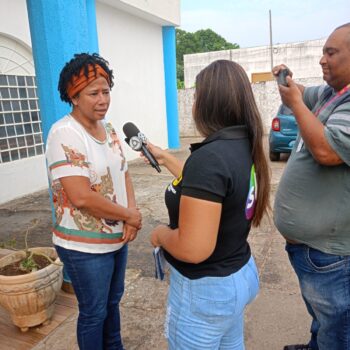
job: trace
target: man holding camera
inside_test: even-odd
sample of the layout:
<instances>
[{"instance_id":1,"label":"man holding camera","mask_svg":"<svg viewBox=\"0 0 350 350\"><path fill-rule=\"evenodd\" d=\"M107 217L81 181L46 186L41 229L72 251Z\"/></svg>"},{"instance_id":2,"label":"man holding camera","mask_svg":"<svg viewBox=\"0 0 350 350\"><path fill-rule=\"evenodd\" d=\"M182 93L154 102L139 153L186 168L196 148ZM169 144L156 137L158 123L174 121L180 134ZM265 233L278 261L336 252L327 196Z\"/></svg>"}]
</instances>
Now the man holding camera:
<instances>
[{"instance_id":1,"label":"man holding camera","mask_svg":"<svg viewBox=\"0 0 350 350\"><path fill-rule=\"evenodd\" d=\"M283 103L292 109L299 127L299 136L280 182L275 201L274 218L276 226L287 241L286 246L290 261L298 277L302 295L308 311L312 318L310 342L306 345L286 345L284 350L341 350L350 349L350 22L335 29L325 43L320 63L327 86L305 87L297 84L291 79L292 74L289 70L285 86L279 84L279 90ZM287 66L281 65L273 68L273 74L277 77Z\"/></svg>"}]
</instances>

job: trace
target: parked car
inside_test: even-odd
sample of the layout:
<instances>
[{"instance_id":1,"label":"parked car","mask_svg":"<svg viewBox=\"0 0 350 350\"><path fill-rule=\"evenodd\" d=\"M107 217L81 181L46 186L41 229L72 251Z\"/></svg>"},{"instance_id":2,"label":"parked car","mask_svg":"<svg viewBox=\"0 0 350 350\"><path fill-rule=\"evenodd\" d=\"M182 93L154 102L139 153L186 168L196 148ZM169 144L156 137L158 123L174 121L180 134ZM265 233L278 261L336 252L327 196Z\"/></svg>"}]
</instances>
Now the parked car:
<instances>
[{"instance_id":1,"label":"parked car","mask_svg":"<svg viewBox=\"0 0 350 350\"><path fill-rule=\"evenodd\" d=\"M279 108L276 117L274 117L272 121L271 128L269 136L269 156L271 161L279 161L281 153L290 153L294 145L297 135L298 131L298 127L294 116L292 111L286 106L282 104Z\"/></svg>"}]
</instances>

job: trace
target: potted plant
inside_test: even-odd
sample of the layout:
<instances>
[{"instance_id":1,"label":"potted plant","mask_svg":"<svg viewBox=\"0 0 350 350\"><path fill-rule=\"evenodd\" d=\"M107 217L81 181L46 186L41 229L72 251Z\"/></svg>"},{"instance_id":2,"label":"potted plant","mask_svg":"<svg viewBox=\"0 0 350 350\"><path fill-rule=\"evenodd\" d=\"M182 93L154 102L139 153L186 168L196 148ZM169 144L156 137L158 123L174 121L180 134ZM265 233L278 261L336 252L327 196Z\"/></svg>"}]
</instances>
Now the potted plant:
<instances>
[{"instance_id":1,"label":"potted plant","mask_svg":"<svg viewBox=\"0 0 350 350\"><path fill-rule=\"evenodd\" d=\"M46 247L28 248L27 239L29 231L38 224L39 220L33 220L31 227L28 228L25 235L25 249L16 251L0 259L0 305L8 311L14 324L20 328L22 332L25 332L31 327L42 324L47 324L50 320L53 314L56 297L61 287L63 277L62 270L63 266L58 257L54 248L50 247Z\"/></svg>"}]
</instances>

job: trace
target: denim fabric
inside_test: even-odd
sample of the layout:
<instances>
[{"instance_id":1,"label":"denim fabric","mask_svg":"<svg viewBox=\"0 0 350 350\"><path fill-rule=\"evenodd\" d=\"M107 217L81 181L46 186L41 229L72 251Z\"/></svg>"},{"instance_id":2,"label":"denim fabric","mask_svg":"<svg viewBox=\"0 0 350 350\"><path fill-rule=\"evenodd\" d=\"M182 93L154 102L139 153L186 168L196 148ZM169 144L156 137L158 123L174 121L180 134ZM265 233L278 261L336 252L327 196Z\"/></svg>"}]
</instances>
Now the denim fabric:
<instances>
[{"instance_id":1,"label":"denim fabric","mask_svg":"<svg viewBox=\"0 0 350 350\"><path fill-rule=\"evenodd\" d=\"M124 291L124 282L127 259L127 244L119 250L113 252L100 254L93 254L70 250L57 246L55 248L68 273L75 291L79 305L79 313L77 329L77 337L80 350L123 350L123 348L120 331L120 322L119 303Z\"/></svg>"},{"instance_id":2,"label":"denim fabric","mask_svg":"<svg viewBox=\"0 0 350 350\"><path fill-rule=\"evenodd\" d=\"M327 254L303 244L294 244L292 245L287 243L286 248L291 263L298 277L302 295L309 313L312 317L310 347L315 350L350 350L350 256L342 256Z\"/></svg>"},{"instance_id":3,"label":"denim fabric","mask_svg":"<svg viewBox=\"0 0 350 350\"><path fill-rule=\"evenodd\" d=\"M259 291L259 282L257 269L252 256L247 264L237 272L225 277L208 277L192 280L183 276L175 269L171 267L170 286L168 300L168 306L165 325L165 333L167 337L170 350L226 350L244 350L244 338L243 331L245 306L253 300Z\"/></svg>"}]
</instances>

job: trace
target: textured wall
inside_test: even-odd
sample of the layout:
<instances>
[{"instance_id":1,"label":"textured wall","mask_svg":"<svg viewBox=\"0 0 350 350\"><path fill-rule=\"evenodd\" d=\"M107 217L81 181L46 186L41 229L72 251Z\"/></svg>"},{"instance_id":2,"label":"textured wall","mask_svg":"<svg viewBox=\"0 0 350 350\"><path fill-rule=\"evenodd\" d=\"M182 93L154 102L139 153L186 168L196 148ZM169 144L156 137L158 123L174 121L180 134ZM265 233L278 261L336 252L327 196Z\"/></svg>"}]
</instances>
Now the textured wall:
<instances>
[{"instance_id":1,"label":"textured wall","mask_svg":"<svg viewBox=\"0 0 350 350\"><path fill-rule=\"evenodd\" d=\"M184 55L184 73L185 87L189 88L194 86L195 78L199 71L215 60L222 59L232 60L240 64L245 70L251 80L251 73L267 72L271 72L270 47L268 46L255 47L204 53ZM310 41L282 44L277 44L273 46L273 59L274 65L285 63L293 72L295 78L322 77L321 69L318 63L322 54L322 49L326 39L319 39Z\"/></svg>"},{"instance_id":2,"label":"textured wall","mask_svg":"<svg viewBox=\"0 0 350 350\"><path fill-rule=\"evenodd\" d=\"M269 132L271 122L281 102L276 82L272 81L252 84L252 87L258 108L261 114L265 131L265 134ZM194 87L189 89L179 90L178 92L180 136L184 137L197 136L199 135L195 128L192 118L192 107L194 91ZM322 78L317 77L315 78L294 79L296 82L306 86L311 86L323 84Z\"/></svg>"},{"instance_id":3,"label":"textured wall","mask_svg":"<svg viewBox=\"0 0 350 350\"><path fill-rule=\"evenodd\" d=\"M199 134L196 129L192 117L192 111L193 97L194 89L193 88L189 89L178 90L178 97L179 119L179 128L181 137L187 137L198 136Z\"/></svg>"}]
</instances>

